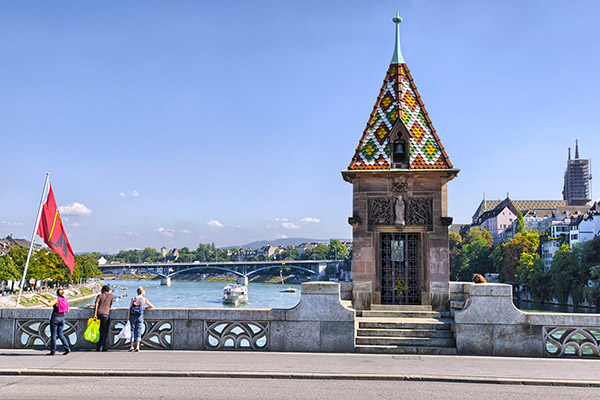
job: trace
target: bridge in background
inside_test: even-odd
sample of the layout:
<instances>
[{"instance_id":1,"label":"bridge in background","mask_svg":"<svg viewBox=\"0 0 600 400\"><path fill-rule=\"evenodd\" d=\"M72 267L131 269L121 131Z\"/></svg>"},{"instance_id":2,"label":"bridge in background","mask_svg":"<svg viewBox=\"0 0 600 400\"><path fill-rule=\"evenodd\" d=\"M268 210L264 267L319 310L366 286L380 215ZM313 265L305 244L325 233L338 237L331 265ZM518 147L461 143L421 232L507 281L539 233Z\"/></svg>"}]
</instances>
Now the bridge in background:
<instances>
[{"instance_id":1,"label":"bridge in background","mask_svg":"<svg viewBox=\"0 0 600 400\"><path fill-rule=\"evenodd\" d=\"M165 285L169 285L173 276L183 273L200 270L216 270L234 274L238 276L238 282L244 284L248 284L248 277L261 271L278 268L289 268L305 272L314 275L323 276L328 266L339 266L344 263L344 260L289 260L285 261L209 261L185 263L130 263L108 264L99 266L100 272L117 274L130 273L152 273L161 277L161 284Z\"/></svg>"}]
</instances>

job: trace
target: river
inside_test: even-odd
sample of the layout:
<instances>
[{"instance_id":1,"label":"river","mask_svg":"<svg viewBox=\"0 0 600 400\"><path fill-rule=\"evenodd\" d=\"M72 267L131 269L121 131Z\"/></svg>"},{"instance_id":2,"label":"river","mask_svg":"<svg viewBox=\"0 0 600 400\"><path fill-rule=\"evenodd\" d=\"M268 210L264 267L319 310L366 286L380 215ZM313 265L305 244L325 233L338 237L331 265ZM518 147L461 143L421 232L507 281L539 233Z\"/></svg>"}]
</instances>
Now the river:
<instances>
[{"instance_id":1,"label":"river","mask_svg":"<svg viewBox=\"0 0 600 400\"><path fill-rule=\"evenodd\" d=\"M229 308L234 306L222 305L223 289L228 283L224 282L182 281L172 281L172 286L161 286L159 281L137 280L103 280L101 283L111 285L116 300L112 307L128 307L130 298L136 295L136 290L140 285L146 289L146 297L155 307L166 308ZM241 305L236 308L279 308L288 309L297 305L300 300L300 285L289 285L258 283L250 282L248 286L248 293L249 301L247 305ZM74 301L69 304L73 307L83 307L87 304L93 303L95 299L89 299L85 301ZM279 290L290 287L298 289L298 293L283 293ZM123 296L120 300L116 298Z\"/></svg>"}]
</instances>

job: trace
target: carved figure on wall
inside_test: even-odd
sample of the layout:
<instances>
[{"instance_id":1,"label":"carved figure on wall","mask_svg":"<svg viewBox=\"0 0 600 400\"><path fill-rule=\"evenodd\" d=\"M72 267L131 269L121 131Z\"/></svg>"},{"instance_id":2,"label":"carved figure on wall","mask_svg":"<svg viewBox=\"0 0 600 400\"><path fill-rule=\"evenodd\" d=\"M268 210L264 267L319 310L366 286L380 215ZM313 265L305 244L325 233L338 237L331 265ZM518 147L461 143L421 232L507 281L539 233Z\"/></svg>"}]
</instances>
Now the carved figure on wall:
<instances>
[{"instance_id":1,"label":"carved figure on wall","mask_svg":"<svg viewBox=\"0 0 600 400\"><path fill-rule=\"evenodd\" d=\"M393 182L392 193L406 193L408 188L408 182L406 178L407 177L402 177L395 179Z\"/></svg>"},{"instance_id":2,"label":"carved figure on wall","mask_svg":"<svg viewBox=\"0 0 600 400\"><path fill-rule=\"evenodd\" d=\"M368 199L368 225L392 225L394 222L394 199L391 197L374 197Z\"/></svg>"},{"instance_id":3,"label":"carved figure on wall","mask_svg":"<svg viewBox=\"0 0 600 400\"><path fill-rule=\"evenodd\" d=\"M432 199L424 197L409 198L407 202L406 221L407 225L418 226L424 226L422 225L432 226L433 221L432 214Z\"/></svg>"},{"instance_id":4,"label":"carved figure on wall","mask_svg":"<svg viewBox=\"0 0 600 400\"><path fill-rule=\"evenodd\" d=\"M402 195L399 195L396 200L395 207L395 224L404 226L406 224L405 217L405 204L404 199Z\"/></svg>"}]
</instances>

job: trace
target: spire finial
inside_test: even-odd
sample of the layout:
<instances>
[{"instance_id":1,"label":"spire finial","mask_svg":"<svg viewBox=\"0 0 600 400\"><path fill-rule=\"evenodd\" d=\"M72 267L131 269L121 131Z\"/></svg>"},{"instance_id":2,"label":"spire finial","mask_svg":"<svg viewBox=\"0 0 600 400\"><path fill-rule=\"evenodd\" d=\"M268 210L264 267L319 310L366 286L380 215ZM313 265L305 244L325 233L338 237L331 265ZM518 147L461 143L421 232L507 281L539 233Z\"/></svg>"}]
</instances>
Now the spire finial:
<instances>
[{"instance_id":1,"label":"spire finial","mask_svg":"<svg viewBox=\"0 0 600 400\"><path fill-rule=\"evenodd\" d=\"M572 148L568 147L568 160L571 160L571 149Z\"/></svg>"},{"instance_id":2,"label":"spire finial","mask_svg":"<svg viewBox=\"0 0 600 400\"><path fill-rule=\"evenodd\" d=\"M399 27L400 23L404 20L399 16L399 10L396 15L392 20L396 25L396 39L393 57L392 56L391 64L400 64L405 63L405 62L401 53L400 44L400 34Z\"/></svg>"},{"instance_id":3,"label":"spire finial","mask_svg":"<svg viewBox=\"0 0 600 400\"><path fill-rule=\"evenodd\" d=\"M575 159L579 159L578 141L576 138L575 156Z\"/></svg>"}]
</instances>

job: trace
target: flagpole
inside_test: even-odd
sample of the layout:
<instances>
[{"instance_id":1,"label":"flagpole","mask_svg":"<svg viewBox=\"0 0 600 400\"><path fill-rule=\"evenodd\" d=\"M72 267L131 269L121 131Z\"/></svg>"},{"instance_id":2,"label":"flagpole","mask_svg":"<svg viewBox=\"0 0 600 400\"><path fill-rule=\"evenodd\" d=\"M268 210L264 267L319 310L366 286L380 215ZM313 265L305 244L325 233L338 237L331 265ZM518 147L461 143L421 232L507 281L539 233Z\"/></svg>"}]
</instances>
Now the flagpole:
<instances>
[{"instance_id":1,"label":"flagpole","mask_svg":"<svg viewBox=\"0 0 600 400\"><path fill-rule=\"evenodd\" d=\"M16 306L18 307L20 303L21 296L27 272L28 267L34 244L35 238L40 220L41 216L44 199L48 186L50 174L51 173L47 172L44 187L41 198L36 220L31 240L27 258L23 274L18 296Z\"/></svg>"}]
</instances>

